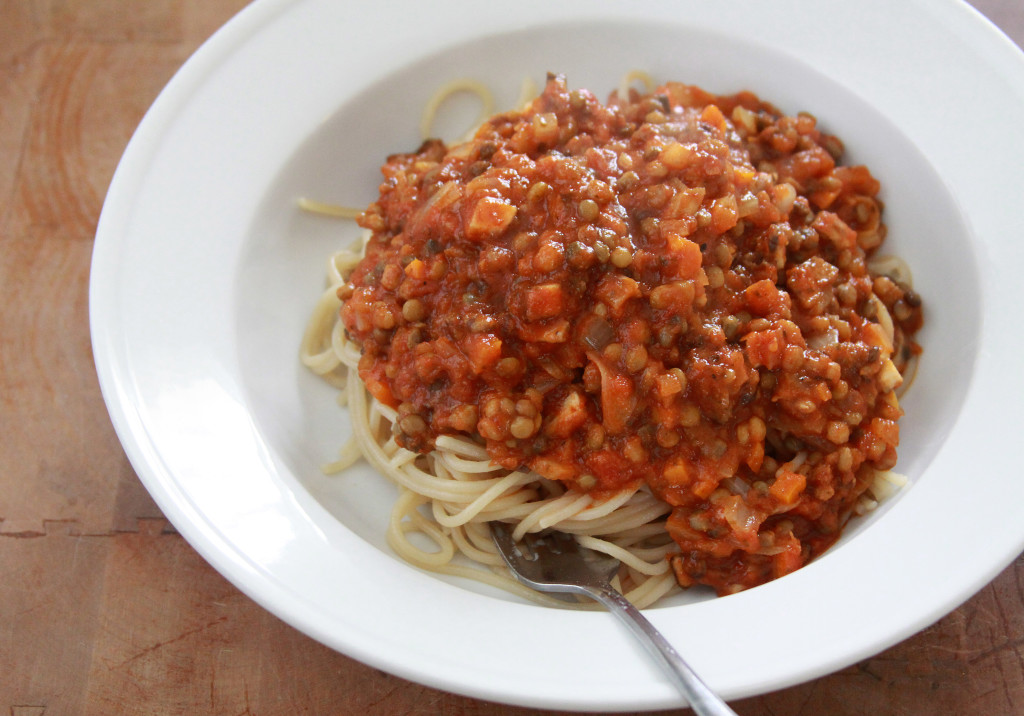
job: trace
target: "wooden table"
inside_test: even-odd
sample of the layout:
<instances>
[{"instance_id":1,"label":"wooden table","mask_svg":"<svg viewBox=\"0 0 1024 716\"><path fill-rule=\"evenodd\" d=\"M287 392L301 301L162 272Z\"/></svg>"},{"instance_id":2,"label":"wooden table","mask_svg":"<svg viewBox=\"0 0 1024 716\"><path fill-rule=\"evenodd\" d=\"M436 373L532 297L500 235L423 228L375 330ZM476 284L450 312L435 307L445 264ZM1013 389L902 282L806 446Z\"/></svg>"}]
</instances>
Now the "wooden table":
<instances>
[{"instance_id":1,"label":"wooden table","mask_svg":"<svg viewBox=\"0 0 1024 716\"><path fill-rule=\"evenodd\" d=\"M105 191L125 144L156 94L199 43L244 5L243 0L0 0L0 521L0 714L31 716L74 714L432 714L517 716L542 712L493 705L420 686L372 669L321 646L260 608L209 567L164 519L130 467L109 422L95 376L87 320L87 289L92 242ZM948 714L997 716L1024 713L1024 558L1020 558L971 600L932 627L879 655L817 681L733 704L742 716L845 714ZM976 0L975 4L1019 43L1024 42L1024 7L1019 0Z\"/></svg>"}]
</instances>

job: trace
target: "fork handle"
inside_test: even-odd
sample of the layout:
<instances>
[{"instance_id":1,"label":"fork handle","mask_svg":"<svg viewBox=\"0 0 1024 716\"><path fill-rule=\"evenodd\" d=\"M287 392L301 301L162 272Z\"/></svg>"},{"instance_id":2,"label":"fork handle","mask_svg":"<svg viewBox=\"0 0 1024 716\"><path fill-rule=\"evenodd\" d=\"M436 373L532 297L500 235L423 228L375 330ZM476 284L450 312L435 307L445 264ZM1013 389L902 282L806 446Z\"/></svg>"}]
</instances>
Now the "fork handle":
<instances>
[{"instance_id":1,"label":"fork handle","mask_svg":"<svg viewBox=\"0 0 1024 716\"><path fill-rule=\"evenodd\" d=\"M673 681L686 698L692 710L699 716L738 716L731 708L705 684L650 621L620 593L609 585L608 587L587 589L588 593L604 605L623 622L653 656L663 665Z\"/></svg>"}]
</instances>

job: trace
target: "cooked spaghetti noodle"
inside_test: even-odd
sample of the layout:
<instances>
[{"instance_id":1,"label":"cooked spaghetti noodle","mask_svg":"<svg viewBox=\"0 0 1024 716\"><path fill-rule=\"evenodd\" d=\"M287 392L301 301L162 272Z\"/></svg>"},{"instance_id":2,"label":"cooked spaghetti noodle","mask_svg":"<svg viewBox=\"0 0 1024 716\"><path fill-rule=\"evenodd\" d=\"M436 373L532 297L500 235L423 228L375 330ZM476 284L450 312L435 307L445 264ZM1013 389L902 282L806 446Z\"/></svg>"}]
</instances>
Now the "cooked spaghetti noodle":
<instances>
[{"instance_id":1,"label":"cooked spaghetti noodle","mask_svg":"<svg viewBox=\"0 0 1024 716\"><path fill-rule=\"evenodd\" d=\"M514 537L552 527L575 534L583 545L622 560L618 586L640 607L682 586L704 583L725 594L783 575L829 547L851 514L870 508L893 487L900 376L919 350L911 337L921 323L920 301L897 264L870 271L867 260L884 239L877 183L864 168L838 165L842 145L806 115L788 118L747 92L726 98L674 83L641 96L626 81L606 106L554 76L541 96L526 108L488 119L472 138L450 148L430 140L416 153L389 157L379 198L358 220L368 230L354 250L336 253L329 263L329 284L315 310L302 344L302 362L340 388L352 414L355 435L331 469L342 469L361 456L400 487L387 534L395 553L422 568L479 579L548 603L504 574L486 524L497 519L516 524Z\"/></svg>"}]
</instances>

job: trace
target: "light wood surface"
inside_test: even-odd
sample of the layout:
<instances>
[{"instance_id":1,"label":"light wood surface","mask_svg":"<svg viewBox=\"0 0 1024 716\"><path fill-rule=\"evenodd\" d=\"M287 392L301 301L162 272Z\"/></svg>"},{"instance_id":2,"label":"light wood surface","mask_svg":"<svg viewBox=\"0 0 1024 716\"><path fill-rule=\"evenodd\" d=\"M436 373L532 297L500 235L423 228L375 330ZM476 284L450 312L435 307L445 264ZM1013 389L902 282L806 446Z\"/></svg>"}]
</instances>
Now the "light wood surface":
<instances>
[{"instance_id":1,"label":"light wood surface","mask_svg":"<svg viewBox=\"0 0 1024 716\"><path fill-rule=\"evenodd\" d=\"M260 608L209 567L165 520L132 471L110 424L95 377L87 320L87 289L91 247L102 201L117 162L131 134L160 89L199 44L245 4L237 0L0 0L0 716L56 716L64 714L249 714L262 716L308 714L423 714L523 716L545 712L489 704L410 683L368 667L321 646ZM828 677L732 705L743 716L866 714L1001 716L1024 713L1024 560L1019 559L957 611L896 647ZM1024 43L1024 4L1019 0L978 0L974 3L1019 44Z\"/></svg>"}]
</instances>

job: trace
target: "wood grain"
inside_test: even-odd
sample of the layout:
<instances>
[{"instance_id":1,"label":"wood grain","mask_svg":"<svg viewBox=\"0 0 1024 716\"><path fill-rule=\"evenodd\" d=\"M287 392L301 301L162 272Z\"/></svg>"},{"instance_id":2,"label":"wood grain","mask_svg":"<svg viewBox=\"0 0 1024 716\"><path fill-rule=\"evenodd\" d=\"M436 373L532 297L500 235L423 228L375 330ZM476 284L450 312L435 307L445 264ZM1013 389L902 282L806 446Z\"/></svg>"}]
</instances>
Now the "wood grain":
<instances>
[{"instance_id":1,"label":"wood grain","mask_svg":"<svg viewBox=\"0 0 1024 716\"><path fill-rule=\"evenodd\" d=\"M135 476L116 439L98 389L88 335L87 292L90 252L103 197L127 141L156 94L197 45L245 5L241 0L0 0L0 475L0 715L134 714L363 714L542 716L553 712L499 706L417 685L365 666L320 645L269 614L223 579L170 527ZM1024 558L1019 558L990 584L946 618L885 652L823 679L733 704L741 716L805 716L859 714L1002 716L1024 712ZM976 5L1020 43L1024 43L1024 4L1016 0L977 0Z\"/></svg>"}]
</instances>

